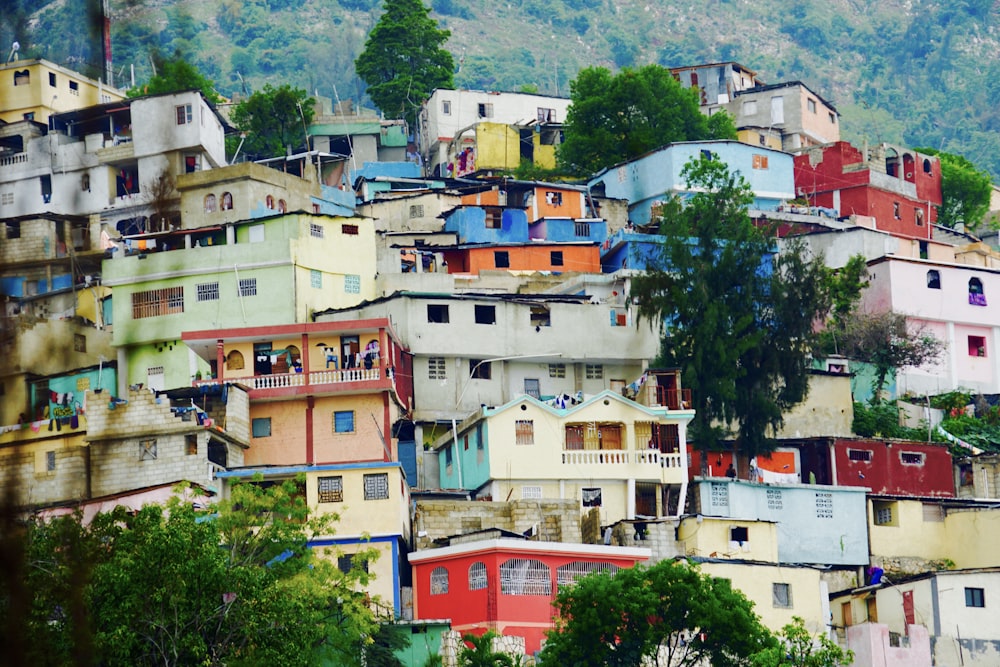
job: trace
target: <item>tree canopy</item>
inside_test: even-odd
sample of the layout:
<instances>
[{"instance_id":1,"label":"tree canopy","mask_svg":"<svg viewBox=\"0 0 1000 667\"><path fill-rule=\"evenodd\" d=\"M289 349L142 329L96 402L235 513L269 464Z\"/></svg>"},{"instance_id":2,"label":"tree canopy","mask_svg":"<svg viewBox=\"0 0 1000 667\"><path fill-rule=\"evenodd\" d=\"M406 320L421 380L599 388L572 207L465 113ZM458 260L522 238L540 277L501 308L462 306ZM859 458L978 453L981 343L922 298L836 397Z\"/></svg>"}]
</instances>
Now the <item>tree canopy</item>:
<instances>
[{"instance_id":1,"label":"tree canopy","mask_svg":"<svg viewBox=\"0 0 1000 667\"><path fill-rule=\"evenodd\" d=\"M737 136L731 117L721 112L708 117L701 112L696 90L684 88L675 80L668 69L658 65L647 65L637 69L626 68L615 75L601 66L582 69L570 86L571 101L564 128L564 139L558 150L558 158L563 168L572 173L589 175L611 165L637 157L649 151L676 141L716 139L733 139Z\"/></svg>"},{"instance_id":2,"label":"tree canopy","mask_svg":"<svg viewBox=\"0 0 1000 667\"><path fill-rule=\"evenodd\" d=\"M288 149L307 149L307 128L315 116L315 99L308 96L305 90L294 88L286 84L276 88L268 84L234 107L229 119L240 132L243 143L241 151L251 159L263 159L284 155ZM232 145L230 152L234 152L236 147Z\"/></svg>"},{"instance_id":3,"label":"tree canopy","mask_svg":"<svg viewBox=\"0 0 1000 667\"><path fill-rule=\"evenodd\" d=\"M633 667L651 660L662 667L675 667L711 664L720 667L749 665L749 656L773 644L774 640L753 611L753 604L741 593L732 589L729 581L704 575L698 568L685 562L662 561L651 567L639 566L620 570L614 574L598 572L585 577L572 586L560 589L554 604L558 613L555 630L550 633L540 655L543 666L603 665L607 667Z\"/></svg>"},{"instance_id":4,"label":"tree canopy","mask_svg":"<svg viewBox=\"0 0 1000 667\"><path fill-rule=\"evenodd\" d=\"M429 8L420 0L385 0L385 11L367 38L364 49L355 62L356 74L367 84L367 94L378 108L389 118L404 118L412 129L421 105L436 88L453 88L454 62L451 53L440 47L449 39L450 32L438 28L436 23L429 15Z\"/></svg>"},{"instance_id":5,"label":"tree canopy","mask_svg":"<svg viewBox=\"0 0 1000 667\"><path fill-rule=\"evenodd\" d=\"M854 658L853 651L843 649L836 643L824 634L814 636L806 629L804 621L801 617L795 616L790 624L785 625L780 634L780 643L770 646L754 655L751 662L752 667L840 667L851 664Z\"/></svg>"},{"instance_id":6,"label":"tree canopy","mask_svg":"<svg viewBox=\"0 0 1000 667\"><path fill-rule=\"evenodd\" d=\"M942 178L942 203L938 210L938 224L952 228L959 224L963 224L971 231L976 229L983 221L990 208L990 202L992 191L992 182L989 174L979 169L963 156L939 151L927 148L919 148L919 152L936 156L940 159Z\"/></svg>"},{"instance_id":7,"label":"tree canopy","mask_svg":"<svg viewBox=\"0 0 1000 667\"><path fill-rule=\"evenodd\" d=\"M0 605L0 627L22 637L23 661L6 654L13 664L78 664L129 665L308 665L325 659L341 665L360 665L365 647L378 632L377 621L360 590L366 576L360 566L345 574L330 560L307 546L310 534L333 532L331 516L310 516L297 484L289 482L265 489L252 483L235 486L230 499L202 510L189 498L174 497L165 507L149 505L134 513L122 506L85 524L78 515L29 522L23 531L23 584L30 593L30 605L18 616L10 604ZM12 580L7 577L1 600L16 600L19 596L10 596ZM358 561L375 556L367 549L357 556Z\"/></svg>"},{"instance_id":8,"label":"tree canopy","mask_svg":"<svg viewBox=\"0 0 1000 667\"><path fill-rule=\"evenodd\" d=\"M129 97L160 94L192 90L200 90L206 99L214 104L221 102L222 98L215 90L214 82L206 77L193 65L182 58L178 53L171 58L166 58L155 52L153 58L156 73L145 83L130 89L127 93Z\"/></svg>"},{"instance_id":9,"label":"tree canopy","mask_svg":"<svg viewBox=\"0 0 1000 667\"><path fill-rule=\"evenodd\" d=\"M675 198L666 205L660 224L663 246L660 266L652 266L633 281L632 296L639 298L639 314L665 326L658 362L681 368L685 385L691 389L696 414L690 426L691 441L702 450L716 449L722 441L735 435L739 449L750 456L773 449L772 431L783 423L783 414L807 396L811 353L817 341L816 325L827 317L832 304L833 278L820 257L810 257L802 242L786 241L780 255L769 231L755 226L746 211L754 196L745 180L714 158L699 156L683 167L682 177L695 193L684 201ZM857 292L841 285L838 300L850 301Z\"/></svg>"}]
</instances>

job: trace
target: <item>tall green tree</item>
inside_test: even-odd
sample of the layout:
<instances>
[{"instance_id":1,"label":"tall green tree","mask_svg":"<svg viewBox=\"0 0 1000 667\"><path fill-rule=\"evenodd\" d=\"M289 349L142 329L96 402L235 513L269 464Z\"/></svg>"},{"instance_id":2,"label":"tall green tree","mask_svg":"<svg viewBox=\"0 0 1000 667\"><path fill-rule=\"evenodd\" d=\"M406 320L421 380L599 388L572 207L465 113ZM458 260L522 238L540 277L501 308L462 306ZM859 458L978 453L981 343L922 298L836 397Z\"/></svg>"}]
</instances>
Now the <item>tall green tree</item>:
<instances>
[{"instance_id":1,"label":"tall green tree","mask_svg":"<svg viewBox=\"0 0 1000 667\"><path fill-rule=\"evenodd\" d=\"M732 119L726 113L717 113L709 117L700 112L696 90L684 88L675 80L667 68L657 65L647 65L637 69L626 68L615 75L603 67L592 67L581 70L570 86L571 100L564 128L564 140L558 148L558 158L562 167L571 173L589 175L613 164L631 159L672 142L692 140L721 139L734 139L736 134Z\"/></svg>"},{"instance_id":2,"label":"tall green tree","mask_svg":"<svg viewBox=\"0 0 1000 667\"><path fill-rule=\"evenodd\" d=\"M702 450L718 449L722 441L735 435L738 448L749 456L773 449L772 432L782 424L783 413L806 398L811 354L817 342L816 325L825 320L831 306L831 276L820 257L809 257L804 245L791 240L778 256L772 234L754 225L746 211L754 197L748 183L717 160L702 156L691 160L682 171L682 177L695 194L682 202L676 199L667 206L659 227L663 242L662 266L653 266L633 281L632 296L639 298L639 314L665 326L659 361L682 368L684 384L692 390L695 413L690 429L692 442Z\"/></svg>"},{"instance_id":3,"label":"tall green tree","mask_svg":"<svg viewBox=\"0 0 1000 667\"><path fill-rule=\"evenodd\" d=\"M291 482L265 489L251 483L234 487L230 500L199 510L189 498L174 497L165 507L149 505L134 513L119 508L84 525L79 516L29 522L24 532L24 572L33 601L25 621L29 664L73 664L82 655L91 657L78 664L129 665L308 665L322 660L341 665L360 665L360 655L379 627L359 588L364 584L361 567L347 575L307 545L311 533L332 533L332 517L311 517L297 486ZM7 607L0 605L0 621L6 626L14 621ZM359 557L373 557L368 550Z\"/></svg>"},{"instance_id":4,"label":"tall green tree","mask_svg":"<svg viewBox=\"0 0 1000 667\"><path fill-rule=\"evenodd\" d=\"M465 643L459 654L459 666L464 667L515 667L515 661L513 657L505 653L495 651L493 647L493 641L497 634L490 630L479 636L469 633L462 636Z\"/></svg>"},{"instance_id":5,"label":"tall green tree","mask_svg":"<svg viewBox=\"0 0 1000 667\"><path fill-rule=\"evenodd\" d=\"M267 83L262 90L256 91L245 100L234 106L229 119L239 131L241 136L232 138L227 148L230 153L234 153L239 141L243 141L240 151L251 159L263 159L284 155L289 150L294 151L308 149L307 138L307 128L315 116L315 99L309 96L305 90L284 84L276 88ZM235 139L236 145L231 145Z\"/></svg>"},{"instance_id":6,"label":"tall green tree","mask_svg":"<svg viewBox=\"0 0 1000 667\"><path fill-rule=\"evenodd\" d=\"M729 581L704 575L698 568L685 562L662 561L651 567L639 566L619 571L615 574L595 573L581 579L573 586L561 589L554 603L558 613L555 630L550 633L540 655L543 666L602 665L606 667L632 667L649 662L663 667L676 667L709 664L719 667L749 665L749 657L773 644L774 640L753 611L753 604L741 593L732 589Z\"/></svg>"},{"instance_id":7,"label":"tall green tree","mask_svg":"<svg viewBox=\"0 0 1000 667\"><path fill-rule=\"evenodd\" d=\"M852 664L854 657L853 652L842 648L823 633L813 636L806 628L802 617L795 616L790 624L785 625L780 634L779 644L768 647L754 655L751 661L752 667L841 667Z\"/></svg>"},{"instance_id":8,"label":"tall green tree","mask_svg":"<svg viewBox=\"0 0 1000 667\"><path fill-rule=\"evenodd\" d=\"M992 183L989 173L979 169L965 157L928 148L918 148L919 152L930 155L935 155L940 159L942 178L942 203L938 210L938 224L952 228L959 224L963 224L971 231L979 227L989 210L992 191Z\"/></svg>"},{"instance_id":9,"label":"tall green tree","mask_svg":"<svg viewBox=\"0 0 1000 667\"><path fill-rule=\"evenodd\" d=\"M129 97L170 93L189 90L200 90L206 99L214 104L220 103L222 98L215 89L214 82L207 78L193 65L185 60L178 53L168 59L158 53L154 53L152 57L156 73L145 83L137 86L127 91Z\"/></svg>"},{"instance_id":10,"label":"tall green tree","mask_svg":"<svg viewBox=\"0 0 1000 667\"><path fill-rule=\"evenodd\" d=\"M355 62L356 74L367 84L367 93L376 106L389 118L404 118L412 129L421 105L436 88L453 88L454 62L451 53L442 48L450 36L450 31L437 28L437 24L429 15L430 9L420 0L385 0L385 11L367 38L364 49Z\"/></svg>"}]
</instances>

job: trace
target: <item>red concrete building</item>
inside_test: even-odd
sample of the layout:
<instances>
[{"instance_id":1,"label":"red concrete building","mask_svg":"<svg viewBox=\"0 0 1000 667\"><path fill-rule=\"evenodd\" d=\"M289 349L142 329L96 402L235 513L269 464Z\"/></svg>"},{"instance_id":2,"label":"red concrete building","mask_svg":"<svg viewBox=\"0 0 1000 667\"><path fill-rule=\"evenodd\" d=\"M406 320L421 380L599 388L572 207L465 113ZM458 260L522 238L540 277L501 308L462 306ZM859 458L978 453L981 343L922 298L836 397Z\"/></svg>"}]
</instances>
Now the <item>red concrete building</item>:
<instances>
[{"instance_id":1,"label":"red concrete building","mask_svg":"<svg viewBox=\"0 0 1000 667\"><path fill-rule=\"evenodd\" d=\"M910 149L897 148L886 144L860 150L848 143L842 141L812 148L796 155L794 159L794 180L797 196L808 199L810 205L834 209L840 217L855 215L872 217L877 229L908 238L931 239L931 225L937 218L936 207L942 202L940 161L937 157L924 155Z\"/></svg>"},{"instance_id":2,"label":"red concrete building","mask_svg":"<svg viewBox=\"0 0 1000 667\"><path fill-rule=\"evenodd\" d=\"M532 654L540 650L546 632L553 627L554 608L552 604L559 587L575 582L578 578L595 571L613 572L649 560L650 549L531 541L513 538L479 540L411 553L408 557L413 569L414 620L450 618L453 630L481 635L490 629L499 634L524 637L526 654Z\"/></svg>"}]
</instances>

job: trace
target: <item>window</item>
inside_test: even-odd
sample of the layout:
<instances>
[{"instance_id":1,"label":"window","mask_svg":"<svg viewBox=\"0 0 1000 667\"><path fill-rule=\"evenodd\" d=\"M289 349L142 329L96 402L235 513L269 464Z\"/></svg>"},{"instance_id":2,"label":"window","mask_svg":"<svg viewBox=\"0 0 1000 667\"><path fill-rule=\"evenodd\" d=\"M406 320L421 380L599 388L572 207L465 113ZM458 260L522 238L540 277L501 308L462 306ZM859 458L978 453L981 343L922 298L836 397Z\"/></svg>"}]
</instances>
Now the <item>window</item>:
<instances>
[{"instance_id":1,"label":"window","mask_svg":"<svg viewBox=\"0 0 1000 667\"><path fill-rule=\"evenodd\" d=\"M191 104L187 104L183 105L179 105L175 107L176 113L176 121L177 125L183 125L192 123L192 108Z\"/></svg>"},{"instance_id":2,"label":"window","mask_svg":"<svg viewBox=\"0 0 1000 667\"><path fill-rule=\"evenodd\" d=\"M310 270L310 284L312 288L318 289L322 288L322 273L318 270L312 269L314 270Z\"/></svg>"},{"instance_id":3,"label":"window","mask_svg":"<svg viewBox=\"0 0 1000 667\"><path fill-rule=\"evenodd\" d=\"M359 226L355 224L341 224L341 233L344 235L359 235Z\"/></svg>"},{"instance_id":4,"label":"window","mask_svg":"<svg viewBox=\"0 0 1000 667\"><path fill-rule=\"evenodd\" d=\"M561 206L563 202L562 192L550 191L546 191L545 196L546 203L551 206Z\"/></svg>"},{"instance_id":5,"label":"window","mask_svg":"<svg viewBox=\"0 0 1000 667\"><path fill-rule=\"evenodd\" d=\"M6 223L6 239L16 239L20 238L21 234L21 226L20 221L14 221L8 220Z\"/></svg>"},{"instance_id":6,"label":"window","mask_svg":"<svg viewBox=\"0 0 1000 667\"><path fill-rule=\"evenodd\" d=\"M193 434L185 435L185 447L186 455L190 456L198 454L198 439L197 435Z\"/></svg>"},{"instance_id":7,"label":"window","mask_svg":"<svg viewBox=\"0 0 1000 667\"><path fill-rule=\"evenodd\" d=\"M756 100L747 100L743 102L742 111L743 115L753 115L757 113L758 109Z\"/></svg>"},{"instance_id":8,"label":"window","mask_svg":"<svg viewBox=\"0 0 1000 667\"><path fill-rule=\"evenodd\" d=\"M772 592L773 606L777 608L792 608L791 585L786 583L772 583Z\"/></svg>"},{"instance_id":9,"label":"window","mask_svg":"<svg viewBox=\"0 0 1000 667\"><path fill-rule=\"evenodd\" d=\"M489 103L479 103L478 106L478 118L488 118L493 116L493 105Z\"/></svg>"},{"instance_id":10,"label":"window","mask_svg":"<svg viewBox=\"0 0 1000 667\"><path fill-rule=\"evenodd\" d=\"M279 213L285 213L287 210L287 204L285 200L279 198L278 203L278 207L277 209Z\"/></svg>"},{"instance_id":11,"label":"window","mask_svg":"<svg viewBox=\"0 0 1000 667\"><path fill-rule=\"evenodd\" d=\"M534 444L533 420L515 420L515 445L530 445Z\"/></svg>"},{"instance_id":12,"label":"window","mask_svg":"<svg viewBox=\"0 0 1000 667\"><path fill-rule=\"evenodd\" d=\"M409 218L420 218L424 216L424 209L423 205L411 205L409 208Z\"/></svg>"},{"instance_id":13,"label":"window","mask_svg":"<svg viewBox=\"0 0 1000 667\"><path fill-rule=\"evenodd\" d=\"M900 209L900 205L899 202L894 202L893 205L893 212L894 218L898 220L901 219Z\"/></svg>"},{"instance_id":14,"label":"window","mask_svg":"<svg viewBox=\"0 0 1000 667\"><path fill-rule=\"evenodd\" d=\"M557 587L561 587L574 584L581 578L595 572L600 572L607 573L613 576L619 571L619 567L613 564L582 561L576 561L557 567Z\"/></svg>"},{"instance_id":15,"label":"window","mask_svg":"<svg viewBox=\"0 0 1000 667\"><path fill-rule=\"evenodd\" d=\"M343 481L341 476L334 476L330 477L318 477L318 499L320 503L343 502Z\"/></svg>"},{"instance_id":16,"label":"window","mask_svg":"<svg viewBox=\"0 0 1000 667\"><path fill-rule=\"evenodd\" d=\"M445 357L430 357L428 360L428 379L435 380L444 380L447 378Z\"/></svg>"},{"instance_id":17,"label":"window","mask_svg":"<svg viewBox=\"0 0 1000 667\"><path fill-rule=\"evenodd\" d=\"M549 568L541 561L533 559L512 558L502 563L500 567L501 593L509 595L551 596L551 577Z\"/></svg>"},{"instance_id":18,"label":"window","mask_svg":"<svg viewBox=\"0 0 1000 667\"><path fill-rule=\"evenodd\" d=\"M927 288L932 289L941 289L941 283L939 271L935 270L929 270L926 275L926 280Z\"/></svg>"},{"instance_id":19,"label":"window","mask_svg":"<svg viewBox=\"0 0 1000 667\"><path fill-rule=\"evenodd\" d=\"M475 305L475 322L478 324L496 324L495 306L489 305Z\"/></svg>"},{"instance_id":20,"label":"window","mask_svg":"<svg viewBox=\"0 0 1000 667\"><path fill-rule=\"evenodd\" d=\"M510 268L509 255L508 251L494 251L494 255L495 265L496 268Z\"/></svg>"},{"instance_id":21,"label":"window","mask_svg":"<svg viewBox=\"0 0 1000 667\"><path fill-rule=\"evenodd\" d=\"M48 75L49 83L50 87L56 87L57 85L57 78L55 73L49 71Z\"/></svg>"},{"instance_id":22,"label":"window","mask_svg":"<svg viewBox=\"0 0 1000 667\"><path fill-rule=\"evenodd\" d=\"M537 121L540 123L552 123L556 122L556 113L555 109L547 108L537 108Z\"/></svg>"},{"instance_id":23,"label":"window","mask_svg":"<svg viewBox=\"0 0 1000 667\"><path fill-rule=\"evenodd\" d=\"M930 160L925 158L923 162L923 169L924 173L930 175L932 172L932 165Z\"/></svg>"},{"instance_id":24,"label":"window","mask_svg":"<svg viewBox=\"0 0 1000 667\"><path fill-rule=\"evenodd\" d=\"M265 230L263 224L255 224L248 227L248 239L249 243L260 243L265 241Z\"/></svg>"},{"instance_id":25,"label":"window","mask_svg":"<svg viewBox=\"0 0 1000 667\"><path fill-rule=\"evenodd\" d=\"M919 208L915 208L914 213L915 221L918 226L923 226L924 222L924 214L923 209Z\"/></svg>"},{"instance_id":26,"label":"window","mask_svg":"<svg viewBox=\"0 0 1000 667\"><path fill-rule=\"evenodd\" d=\"M888 501L873 501L874 524L878 526L898 526L898 518L893 508L894 502Z\"/></svg>"},{"instance_id":27,"label":"window","mask_svg":"<svg viewBox=\"0 0 1000 667\"><path fill-rule=\"evenodd\" d=\"M368 563L367 559L361 558L357 558L357 554L347 554L338 556L338 569L345 574L349 574L355 567L366 573L368 572Z\"/></svg>"},{"instance_id":28,"label":"window","mask_svg":"<svg viewBox=\"0 0 1000 667\"><path fill-rule=\"evenodd\" d=\"M469 566L468 580L469 578L469 590L481 590L487 588L488 580L487 572L485 563L481 562L476 562Z\"/></svg>"},{"instance_id":29,"label":"window","mask_svg":"<svg viewBox=\"0 0 1000 667\"><path fill-rule=\"evenodd\" d=\"M232 194L228 192L223 192L221 202L221 210L231 210L233 207L233 203Z\"/></svg>"},{"instance_id":30,"label":"window","mask_svg":"<svg viewBox=\"0 0 1000 667\"><path fill-rule=\"evenodd\" d=\"M226 370L241 370L245 368L245 361L242 353L237 350L231 350L226 356Z\"/></svg>"},{"instance_id":31,"label":"window","mask_svg":"<svg viewBox=\"0 0 1000 667\"><path fill-rule=\"evenodd\" d=\"M868 450L864 450L848 449L848 458L850 461L869 462L872 460L872 451Z\"/></svg>"},{"instance_id":32,"label":"window","mask_svg":"<svg viewBox=\"0 0 1000 667\"><path fill-rule=\"evenodd\" d=\"M368 500L389 499L388 478L388 473L378 473L376 474L366 474L363 479L364 489L364 499Z\"/></svg>"},{"instance_id":33,"label":"window","mask_svg":"<svg viewBox=\"0 0 1000 667\"><path fill-rule=\"evenodd\" d=\"M900 459L902 464L907 465L923 465L924 461L924 454L912 452L900 452Z\"/></svg>"},{"instance_id":34,"label":"window","mask_svg":"<svg viewBox=\"0 0 1000 667\"><path fill-rule=\"evenodd\" d=\"M20 71L15 71L13 75L14 86L26 85L30 85L30 74L29 70L25 69Z\"/></svg>"},{"instance_id":35,"label":"window","mask_svg":"<svg viewBox=\"0 0 1000 667\"><path fill-rule=\"evenodd\" d=\"M580 450L584 449L584 430L582 426L576 425L567 425L565 428L565 450Z\"/></svg>"},{"instance_id":36,"label":"window","mask_svg":"<svg viewBox=\"0 0 1000 667\"><path fill-rule=\"evenodd\" d=\"M256 418L252 419L252 436L256 438L271 437L271 418L267 417L265 418Z\"/></svg>"},{"instance_id":37,"label":"window","mask_svg":"<svg viewBox=\"0 0 1000 667\"><path fill-rule=\"evenodd\" d=\"M257 296L257 283L256 278L247 278L243 279L239 279L239 297L253 296Z\"/></svg>"},{"instance_id":38,"label":"window","mask_svg":"<svg viewBox=\"0 0 1000 667\"><path fill-rule=\"evenodd\" d=\"M542 499L542 490L541 486L522 486L521 491L521 498L527 500L538 500Z\"/></svg>"},{"instance_id":39,"label":"window","mask_svg":"<svg viewBox=\"0 0 1000 667\"><path fill-rule=\"evenodd\" d=\"M440 304L427 304L427 321L430 323L449 323L449 314L448 305Z\"/></svg>"},{"instance_id":40,"label":"window","mask_svg":"<svg viewBox=\"0 0 1000 667\"><path fill-rule=\"evenodd\" d=\"M538 379L528 378L524 378L524 393L537 399L540 398L540 383Z\"/></svg>"},{"instance_id":41,"label":"window","mask_svg":"<svg viewBox=\"0 0 1000 667\"><path fill-rule=\"evenodd\" d=\"M430 578L430 595L440 595L448 593L449 578L449 574L447 569L443 567L437 567L432 570Z\"/></svg>"},{"instance_id":42,"label":"window","mask_svg":"<svg viewBox=\"0 0 1000 667\"><path fill-rule=\"evenodd\" d=\"M321 225L314 223L310 223L310 235L315 238L324 238L324 229Z\"/></svg>"},{"instance_id":43,"label":"window","mask_svg":"<svg viewBox=\"0 0 1000 667\"><path fill-rule=\"evenodd\" d=\"M834 515L833 494L828 492L814 492L815 513L817 518L824 519L833 519Z\"/></svg>"},{"instance_id":44,"label":"window","mask_svg":"<svg viewBox=\"0 0 1000 667\"><path fill-rule=\"evenodd\" d=\"M13 205L14 201L14 192L6 192L1 194L0 195L0 205ZM10 236L10 232L12 223L8 221L7 225L8 233L8 238L17 238L17 236ZM19 231L19 223L17 223L15 228Z\"/></svg>"},{"instance_id":45,"label":"window","mask_svg":"<svg viewBox=\"0 0 1000 667\"><path fill-rule=\"evenodd\" d=\"M183 286L132 293L132 319L137 319L184 312Z\"/></svg>"},{"instance_id":46,"label":"window","mask_svg":"<svg viewBox=\"0 0 1000 667\"><path fill-rule=\"evenodd\" d=\"M454 445L448 445L445 449L445 464L446 472L450 474L453 463L454 457Z\"/></svg>"},{"instance_id":47,"label":"window","mask_svg":"<svg viewBox=\"0 0 1000 667\"><path fill-rule=\"evenodd\" d=\"M485 219L484 226L488 229L502 229L502 224L503 218L502 213L502 209L498 207L485 207Z\"/></svg>"},{"instance_id":48,"label":"window","mask_svg":"<svg viewBox=\"0 0 1000 667\"><path fill-rule=\"evenodd\" d=\"M768 156L760 154L753 154L752 159L752 168L759 170L768 170Z\"/></svg>"},{"instance_id":49,"label":"window","mask_svg":"<svg viewBox=\"0 0 1000 667\"><path fill-rule=\"evenodd\" d=\"M585 364L585 379L603 379L603 366L600 364Z\"/></svg>"},{"instance_id":50,"label":"window","mask_svg":"<svg viewBox=\"0 0 1000 667\"><path fill-rule=\"evenodd\" d=\"M816 100L812 99L807 99L807 108L810 113L817 113L817 105Z\"/></svg>"},{"instance_id":51,"label":"window","mask_svg":"<svg viewBox=\"0 0 1000 667\"><path fill-rule=\"evenodd\" d=\"M56 452L53 450L46 452L45 456L46 460L46 471L49 472L55 471L56 467Z\"/></svg>"},{"instance_id":52,"label":"window","mask_svg":"<svg viewBox=\"0 0 1000 667\"><path fill-rule=\"evenodd\" d=\"M922 516L924 522L936 522L940 523L945 521L946 513L945 509L941 504L933 503L922 503Z\"/></svg>"},{"instance_id":53,"label":"window","mask_svg":"<svg viewBox=\"0 0 1000 667\"><path fill-rule=\"evenodd\" d=\"M79 96L79 84L74 81L69 81L69 87L70 93L73 95Z\"/></svg>"},{"instance_id":54,"label":"window","mask_svg":"<svg viewBox=\"0 0 1000 667\"><path fill-rule=\"evenodd\" d=\"M748 527L742 526L734 526L730 528L730 532L729 541L742 543L748 541Z\"/></svg>"},{"instance_id":55,"label":"window","mask_svg":"<svg viewBox=\"0 0 1000 667\"><path fill-rule=\"evenodd\" d=\"M559 364L548 364L549 376L551 378L566 378L566 365L561 363Z\"/></svg>"},{"instance_id":56,"label":"window","mask_svg":"<svg viewBox=\"0 0 1000 667\"><path fill-rule=\"evenodd\" d=\"M974 277L969 279L968 287L969 303L973 305L982 306L986 306L987 304L982 282L979 278Z\"/></svg>"},{"instance_id":57,"label":"window","mask_svg":"<svg viewBox=\"0 0 1000 667\"><path fill-rule=\"evenodd\" d=\"M561 251L550 251L550 262L551 266L564 266L563 252Z\"/></svg>"},{"instance_id":58,"label":"window","mask_svg":"<svg viewBox=\"0 0 1000 667\"><path fill-rule=\"evenodd\" d=\"M361 279L360 275L350 274L344 275L344 289L345 293L360 294L361 290Z\"/></svg>"},{"instance_id":59,"label":"window","mask_svg":"<svg viewBox=\"0 0 1000 667\"><path fill-rule=\"evenodd\" d=\"M589 488L585 487L581 489L582 503L584 507L602 507L602 488Z\"/></svg>"},{"instance_id":60,"label":"window","mask_svg":"<svg viewBox=\"0 0 1000 667\"><path fill-rule=\"evenodd\" d=\"M985 608L984 592L984 588L975 588L965 587L965 601L967 607Z\"/></svg>"},{"instance_id":61,"label":"window","mask_svg":"<svg viewBox=\"0 0 1000 667\"><path fill-rule=\"evenodd\" d=\"M153 460L157 459L157 441L154 439L139 440L139 457L140 461Z\"/></svg>"},{"instance_id":62,"label":"window","mask_svg":"<svg viewBox=\"0 0 1000 667\"><path fill-rule=\"evenodd\" d=\"M546 306L530 306L530 324L537 328L543 326L551 326L551 322L549 310Z\"/></svg>"},{"instance_id":63,"label":"window","mask_svg":"<svg viewBox=\"0 0 1000 667\"><path fill-rule=\"evenodd\" d=\"M829 120L831 124L836 124L836 116L834 113L830 112L831 113L828 113Z\"/></svg>"},{"instance_id":64,"label":"window","mask_svg":"<svg viewBox=\"0 0 1000 667\"><path fill-rule=\"evenodd\" d=\"M491 362L482 360L470 359L469 362L470 374L470 378L476 379L491 380Z\"/></svg>"},{"instance_id":65,"label":"window","mask_svg":"<svg viewBox=\"0 0 1000 667\"><path fill-rule=\"evenodd\" d=\"M442 115L451 115L451 101L447 100L442 100Z\"/></svg>"},{"instance_id":66,"label":"window","mask_svg":"<svg viewBox=\"0 0 1000 667\"><path fill-rule=\"evenodd\" d=\"M969 356L982 357L986 357L986 345L985 347L986 339L982 336L968 336L968 352Z\"/></svg>"},{"instance_id":67,"label":"window","mask_svg":"<svg viewBox=\"0 0 1000 667\"><path fill-rule=\"evenodd\" d=\"M74 351L77 352L85 353L87 345L86 344L86 336L82 334L74 334Z\"/></svg>"},{"instance_id":68,"label":"window","mask_svg":"<svg viewBox=\"0 0 1000 667\"><path fill-rule=\"evenodd\" d=\"M265 207L270 210L274 210L274 199L272 195L267 195L265 198Z\"/></svg>"},{"instance_id":69,"label":"window","mask_svg":"<svg viewBox=\"0 0 1000 667\"><path fill-rule=\"evenodd\" d=\"M354 411L335 411L333 414L333 429L335 433L352 433L355 429L355 415Z\"/></svg>"},{"instance_id":70,"label":"window","mask_svg":"<svg viewBox=\"0 0 1000 667\"><path fill-rule=\"evenodd\" d=\"M219 300L220 296L219 287L219 282L211 282L213 283L199 284L196 285L196 301L200 302L205 301L210 301Z\"/></svg>"}]
</instances>

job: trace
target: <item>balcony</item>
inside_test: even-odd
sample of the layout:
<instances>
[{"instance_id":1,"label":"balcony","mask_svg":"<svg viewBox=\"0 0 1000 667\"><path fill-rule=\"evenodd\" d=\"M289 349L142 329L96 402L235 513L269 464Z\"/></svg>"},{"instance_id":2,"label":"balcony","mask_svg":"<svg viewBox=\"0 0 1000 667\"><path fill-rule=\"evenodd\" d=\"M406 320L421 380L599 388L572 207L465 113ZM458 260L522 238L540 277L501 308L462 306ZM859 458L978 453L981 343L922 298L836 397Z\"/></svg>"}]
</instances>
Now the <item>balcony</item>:
<instances>
[{"instance_id":1,"label":"balcony","mask_svg":"<svg viewBox=\"0 0 1000 667\"><path fill-rule=\"evenodd\" d=\"M655 394L656 406L665 406L671 410L691 409L692 403L692 399L691 390L687 388L681 389L668 388L657 386Z\"/></svg>"},{"instance_id":2,"label":"balcony","mask_svg":"<svg viewBox=\"0 0 1000 667\"><path fill-rule=\"evenodd\" d=\"M643 480L656 481L660 483L681 483L687 478L686 457L680 453L666 453L653 449L641 450L562 450L561 461L563 465L572 467L573 476L586 476L616 478L632 477Z\"/></svg>"},{"instance_id":3,"label":"balcony","mask_svg":"<svg viewBox=\"0 0 1000 667\"><path fill-rule=\"evenodd\" d=\"M194 386L198 387L221 384L225 382L236 382L248 386L251 391L295 389L301 388L306 393L324 393L338 390L338 386L342 388L346 385L355 385L359 383L373 383L377 386L369 386L368 390L380 390L386 388L395 387L395 377L385 377L382 367L376 366L370 369L360 368L320 370L306 373L302 372L280 373L239 378L228 377L224 379L214 378L194 381ZM293 393L303 393L297 390Z\"/></svg>"}]
</instances>

